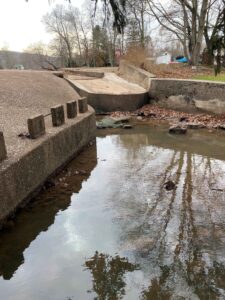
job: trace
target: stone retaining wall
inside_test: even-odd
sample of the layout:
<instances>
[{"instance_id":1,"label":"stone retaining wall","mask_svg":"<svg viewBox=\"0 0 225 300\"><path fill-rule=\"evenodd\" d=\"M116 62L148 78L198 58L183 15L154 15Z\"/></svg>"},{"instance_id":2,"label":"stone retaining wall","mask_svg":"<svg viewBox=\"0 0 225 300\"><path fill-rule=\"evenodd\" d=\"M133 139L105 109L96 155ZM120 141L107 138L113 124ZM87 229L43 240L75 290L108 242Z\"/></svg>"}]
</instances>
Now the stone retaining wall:
<instances>
[{"instance_id":1,"label":"stone retaining wall","mask_svg":"<svg viewBox=\"0 0 225 300\"><path fill-rule=\"evenodd\" d=\"M218 114L225 114L225 83L191 80L165 79L151 79L151 85L149 91L151 102L156 101L159 105L173 109L178 109L188 111L197 111L201 110Z\"/></svg>"}]
</instances>

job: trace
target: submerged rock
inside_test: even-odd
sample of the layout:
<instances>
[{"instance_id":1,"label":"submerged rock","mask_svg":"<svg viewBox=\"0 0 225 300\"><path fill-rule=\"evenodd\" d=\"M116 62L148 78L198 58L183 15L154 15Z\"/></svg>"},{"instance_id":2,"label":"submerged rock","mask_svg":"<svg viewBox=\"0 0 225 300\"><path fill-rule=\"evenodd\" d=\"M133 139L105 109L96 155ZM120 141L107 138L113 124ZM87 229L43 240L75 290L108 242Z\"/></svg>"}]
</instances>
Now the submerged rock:
<instances>
[{"instance_id":1,"label":"submerged rock","mask_svg":"<svg viewBox=\"0 0 225 300\"><path fill-rule=\"evenodd\" d=\"M169 133L176 134L186 134L187 132L187 127L185 126L178 125L174 125L169 128Z\"/></svg>"},{"instance_id":2,"label":"submerged rock","mask_svg":"<svg viewBox=\"0 0 225 300\"><path fill-rule=\"evenodd\" d=\"M134 127L132 125L128 124L127 124L122 127L125 129L132 129Z\"/></svg>"},{"instance_id":3,"label":"submerged rock","mask_svg":"<svg viewBox=\"0 0 225 300\"><path fill-rule=\"evenodd\" d=\"M96 123L97 128L99 129L114 128L122 128L123 126L123 124L122 123L118 123L114 120L111 118L106 118Z\"/></svg>"},{"instance_id":4,"label":"submerged rock","mask_svg":"<svg viewBox=\"0 0 225 300\"><path fill-rule=\"evenodd\" d=\"M176 188L176 184L172 181L170 180L165 183L164 184L165 189L168 191L175 190Z\"/></svg>"},{"instance_id":5,"label":"submerged rock","mask_svg":"<svg viewBox=\"0 0 225 300\"><path fill-rule=\"evenodd\" d=\"M114 128L125 128L126 125L127 127L126 129L130 128L133 126L125 124L126 123L128 123L130 119L130 117L124 116L122 117L114 117L106 118L96 123L97 128L99 129Z\"/></svg>"}]
</instances>

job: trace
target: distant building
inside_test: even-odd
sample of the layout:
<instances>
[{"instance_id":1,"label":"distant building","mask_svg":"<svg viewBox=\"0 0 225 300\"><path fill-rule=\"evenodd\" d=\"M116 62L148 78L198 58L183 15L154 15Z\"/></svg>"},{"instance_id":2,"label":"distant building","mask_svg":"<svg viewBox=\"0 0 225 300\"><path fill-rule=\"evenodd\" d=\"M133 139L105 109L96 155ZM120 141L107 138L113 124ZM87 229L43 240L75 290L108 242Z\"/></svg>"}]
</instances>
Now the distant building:
<instances>
[{"instance_id":1,"label":"distant building","mask_svg":"<svg viewBox=\"0 0 225 300\"><path fill-rule=\"evenodd\" d=\"M172 55L167 52L166 52L162 55L157 57L156 60L156 64L170 64L172 60Z\"/></svg>"},{"instance_id":2,"label":"distant building","mask_svg":"<svg viewBox=\"0 0 225 300\"><path fill-rule=\"evenodd\" d=\"M12 68L15 69L20 70L24 70L25 69L23 65L19 64L17 64Z\"/></svg>"}]
</instances>

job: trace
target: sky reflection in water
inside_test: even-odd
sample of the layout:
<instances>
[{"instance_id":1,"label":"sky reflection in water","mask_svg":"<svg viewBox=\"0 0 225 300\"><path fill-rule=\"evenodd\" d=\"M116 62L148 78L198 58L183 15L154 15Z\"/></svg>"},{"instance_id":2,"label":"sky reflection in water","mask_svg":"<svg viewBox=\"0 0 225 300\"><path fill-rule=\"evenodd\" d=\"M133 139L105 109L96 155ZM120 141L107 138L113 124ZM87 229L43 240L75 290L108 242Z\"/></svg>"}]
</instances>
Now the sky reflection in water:
<instances>
[{"instance_id":1,"label":"sky reflection in water","mask_svg":"<svg viewBox=\"0 0 225 300\"><path fill-rule=\"evenodd\" d=\"M107 132L101 132L97 140L97 154L95 147L90 148L79 156L66 170L64 186L60 185L41 194L37 200L19 214L15 221L15 226L0 234L0 286L1 300L28 300L105 299L211 299L225 299L225 240L224 236L225 204L224 198L225 182L225 133L211 134L204 130L191 132L185 137L170 136L165 127L141 126L129 132L125 131L112 135L105 136ZM177 189L169 192L162 187L168 179L176 183ZM73 170L87 170L87 175L75 175Z\"/></svg>"}]
</instances>

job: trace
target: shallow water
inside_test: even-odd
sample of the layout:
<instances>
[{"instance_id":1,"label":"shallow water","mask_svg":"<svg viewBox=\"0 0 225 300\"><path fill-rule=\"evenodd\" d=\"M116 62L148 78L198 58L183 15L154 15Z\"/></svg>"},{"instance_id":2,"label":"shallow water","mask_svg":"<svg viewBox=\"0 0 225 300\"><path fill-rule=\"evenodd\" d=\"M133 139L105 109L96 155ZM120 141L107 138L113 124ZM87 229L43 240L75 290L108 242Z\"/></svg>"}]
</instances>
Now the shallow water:
<instances>
[{"instance_id":1,"label":"shallow water","mask_svg":"<svg viewBox=\"0 0 225 300\"><path fill-rule=\"evenodd\" d=\"M126 299L133 300L140 299L225 299L225 137L225 132L210 133L204 130L198 131L189 131L188 136L170 136L166 127L154 125L139 125L134 130L98 131L97 148L93 146L84 152L58 177L56 186L41 193L34 202L20 212L16 218L0 236L0 299L9 300L43 300L96 299L103 300ZM164 183L172 179L177 188L171 191L166 191Z\"/></svg>"}]
</instances>

